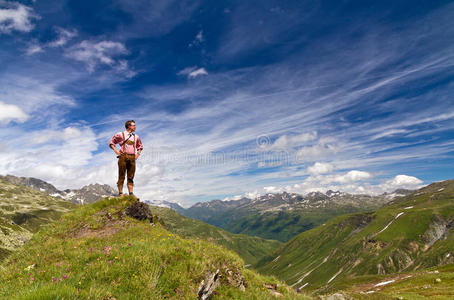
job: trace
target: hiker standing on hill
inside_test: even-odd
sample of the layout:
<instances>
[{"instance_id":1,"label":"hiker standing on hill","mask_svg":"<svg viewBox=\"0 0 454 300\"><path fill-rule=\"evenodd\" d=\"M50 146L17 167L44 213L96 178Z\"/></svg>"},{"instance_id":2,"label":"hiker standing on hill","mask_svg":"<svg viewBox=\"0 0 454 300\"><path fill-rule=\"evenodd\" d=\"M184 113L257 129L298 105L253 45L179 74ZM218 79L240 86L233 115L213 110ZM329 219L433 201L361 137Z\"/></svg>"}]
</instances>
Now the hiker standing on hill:
<instances>
[{"instance_id":1,"label":"hiker standing on hill","mask_svg":"<svg viewBox=\"0 0 454 300\"><path fill-rule=\"evenodd\" d=\"M121 197L124 183L125 175L127 171L127 185L130 195L134 196L133 191L135 169L136 165L135 162L143 149L142 143L138 135L135 134L136 126L134 120L127 120L125 124L126 131L116 133L110 141L109 146L117 155L118 161L118 170L119 170L117 183L119 194ZM120 150L116 150L116 144L120 144Z\"/></svg>"}]
</instances>

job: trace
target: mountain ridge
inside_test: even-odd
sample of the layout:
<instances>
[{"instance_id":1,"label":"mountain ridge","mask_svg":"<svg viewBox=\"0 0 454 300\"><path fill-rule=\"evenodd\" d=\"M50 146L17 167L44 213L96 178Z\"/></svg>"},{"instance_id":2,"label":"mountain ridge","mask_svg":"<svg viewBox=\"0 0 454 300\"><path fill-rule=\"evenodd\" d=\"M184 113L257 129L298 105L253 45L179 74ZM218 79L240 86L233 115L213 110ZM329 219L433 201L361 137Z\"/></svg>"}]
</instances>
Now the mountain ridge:
<instances>
[{"instance_id":1,"label":"mountain ridge","mask_svg":"<svg viewBox=\"0 0 454 300\"><path fill-rule=\"evenodd\" d=\"M101 184L97 183L84 186L79 189L70 189L60 190L51 184L43 180L32 177L20 177L8 174L4 176L0 175L0 177L16 185L21 185L26 186L38 191L43 192L51 196L61 198L76 204L85 204L92 203L104 197L116 195L117 193L112 187L106 184Z\"/></svg>"},{"instance_id":2,"label":"mountain ridge","mask_svg":"<svg viewBox=\"0 0 454 300\"><path fill-rule=\"evenodd\" d=\"M254 199L244 198L237 200L222 201L218 199L206 202L199 202L187 209L177 208L179 213L185 216L201 220L231 232L259 236L263 238L279 240L285 242L300 233L321 224L335 216L353 212L373 210L385 204L395 198L401 197L411 192L410 190L397 190L393 192L375 196L364 194L351 194L339 191L328 190L326 193L312 192L305 195L284 192L280 193L268 193Z\"/></svg>"},{"instance_id":3,"label":"mountain ridge","mask_svg":"<svg viewBox=\"0 0 454 300\"><path fill-rule=\"evenodd\" d=\"M323 293L335 290L337 285L361 275L378 275L395 274L406 271L416 271L432 267L454 263L453 253L454 245L454 180L433 183L408 195L394 200L388 204L374 211L355 213L335 217L324 224L304 232L296 236L256 264L258 271L277 276L295 288L318 293Z\"/></svg>"}]
</instances>

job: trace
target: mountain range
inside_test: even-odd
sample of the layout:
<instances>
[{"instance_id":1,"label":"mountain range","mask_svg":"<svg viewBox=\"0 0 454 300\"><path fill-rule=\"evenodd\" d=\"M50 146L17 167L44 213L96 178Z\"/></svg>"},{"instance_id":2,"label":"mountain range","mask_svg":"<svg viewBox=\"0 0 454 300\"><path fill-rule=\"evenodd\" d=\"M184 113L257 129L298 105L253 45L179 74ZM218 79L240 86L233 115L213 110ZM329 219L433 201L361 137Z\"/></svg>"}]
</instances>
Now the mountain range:
<instances>
[{"instance_id":1,"label":"mountain range","mask_svg":"<svg viewBox=\"0 0 454 300\"><path fill-rule=\"evenodd\" d=\"M1 176L0 181L0 280L6 284L0 286L0 294L10 299L69 297L75 293L82 293L83 298L110 298L138 291L157 299L164 297L183 298L196 296L196 285L220 270L221 282L214 295L224 298L247 299L271 299L275 297L290 299L399 299L454 299L454 180L433 183L415 191L401 190L377 196L353 195L338 191L316 192L303 195L285 193L267 194L254 199L245 198L233 201L216 200L197 204L187 210L172 202L150 201L152 212L163 222L152 224L123 217L122 211L131 203L130 197L107 197L86 205L77 205L55 194L52 186L38 179ZM220 217L238 213L238 219L263 226L248 228L268 233L277 228L280 236L301 230L300 221L312 217L312 225L283 242L240 234L235 234L198 220L183 216L176 211L192 211ZM147 276L139 279L138 273Z\"/></svg>"},{"instance_id":2,"label":"mountain range","mask_svg":"<svg viewBox=\"0 0 454 300\"><path fill-rule=\"evenodd\" d=\"M269 239L274 239L284 242L296 235L319 225L336 216L348 213L373 210L380 207L394 199L409 194L410 190L400 189L390 193L374 196L363 194L351 194L339 191L329 190L325 193L319 192L313 192L303 195L292 193L269 193L253 199L247 198L226 201L218 200L197 203L186 209L174 204L172 208L184 215L191 218L199 219L210 224L220 227L234 233L239 233L258 236Z\"/></svg>"},{"instance_id":3,"label":"mountain range","mask_svg":"<svg viewBox=\"0 0 454 300\"><path fill-rule=\"evenodd\" d=\"M79 189L72 189L58 190L55 186L40 179L29 177L19 177L12 175L8 175L4 176L0 175L1 178L12 183L13 184L26 186L54 197L58 197L77 204L87 204L92 203L104 197L116 195L118 193L112 187L106 184L90 184Z\"/></svg>"},{"instance_id":4,"label":"mountain range","mask_svg":"<svg viewBox=\"0 0 454 300\"><path fill-rule=\"evenodd\" d=\"M362 281L378 281L391 275L394 279L386 284L416 276L421 276L421 272L426 273L425 268L454 264L454 179L431 184L402 197L396 198L382 207L373 211L348 214L336 217L317 227L299 234L260 261L254 266L262 273L275 275L296 289L320 293L325 293L349 286L358 278L363 277ZM380 292L382 285L370 285L366 292L375 293Z\"/></svg>"},{"instance_id":5,"label":"mountain range","mask_svg":"<svg viewBox=\"0 0 454 300\"><path fill-rule=\"evenodd\" d=\"M7 180L3 177L0 177L0 259L4 257L20 247L30 240L34 233L39 231L41 227L59 219L61 215L75 208L76 205L66 200L50 196L44 193L22 185L16 185Z\"/></svg>"}]
</instances>

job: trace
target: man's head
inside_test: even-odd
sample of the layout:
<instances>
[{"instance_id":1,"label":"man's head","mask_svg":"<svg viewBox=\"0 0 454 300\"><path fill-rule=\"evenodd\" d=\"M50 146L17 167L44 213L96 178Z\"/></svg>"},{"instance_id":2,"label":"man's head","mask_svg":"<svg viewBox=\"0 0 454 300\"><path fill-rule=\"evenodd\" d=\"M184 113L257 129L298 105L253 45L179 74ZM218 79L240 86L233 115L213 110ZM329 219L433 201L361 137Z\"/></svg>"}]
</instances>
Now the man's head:
<instances>
[{"instance_id":1,"label":"man's head","mask_svg":"<svg viewBox=\"0 0 454 300\"><path fill-rule=\"evenodd\" d=\"M135 121L133 120L129 120L125 122L125 127L126 129L131 131L135 131Z\"/></svg>"}]
</instances>

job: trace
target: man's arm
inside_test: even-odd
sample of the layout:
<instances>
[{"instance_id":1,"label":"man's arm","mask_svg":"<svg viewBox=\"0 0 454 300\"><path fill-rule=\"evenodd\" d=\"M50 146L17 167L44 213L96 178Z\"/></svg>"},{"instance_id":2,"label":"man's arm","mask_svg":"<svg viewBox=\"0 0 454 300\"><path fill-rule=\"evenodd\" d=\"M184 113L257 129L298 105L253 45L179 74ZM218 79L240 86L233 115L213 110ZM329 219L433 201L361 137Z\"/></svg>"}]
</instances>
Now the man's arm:
<instances>
[{"instance_id":1,"label":"man's arm","mask_svg":"<svg viewBox=\"0 0 454 300\"><path fill-rule=\"evenodd\" d=\"M114 144L110 144L109 147L118 155L120 155L120 152L116 149Z\"/></svg>"},{"instance_id":2,"label":"man's arm","mask_svg":"<svg viewBox=\"0 0 454 300\"><path fill-rule=\"evenodd\" d=\"M120 153L115 147L115 146L118 142L119 144L122 138L121 135L117 134L115 135L114 135L110 141L109 146L117 155L120 155Z\"/></svg>"},{"instance_id":3,"label":"man's arm","mask_svg":"<svg viewBox=\"0 0 454 300\"><path fill-rule=\"evenodd\" d=\"M139 137L137 137L136 142L136 146L137 152L135 156L136 159L140 156L141 152L143 149L143 145Z\"/></svg>"}]
</instances>

